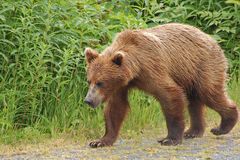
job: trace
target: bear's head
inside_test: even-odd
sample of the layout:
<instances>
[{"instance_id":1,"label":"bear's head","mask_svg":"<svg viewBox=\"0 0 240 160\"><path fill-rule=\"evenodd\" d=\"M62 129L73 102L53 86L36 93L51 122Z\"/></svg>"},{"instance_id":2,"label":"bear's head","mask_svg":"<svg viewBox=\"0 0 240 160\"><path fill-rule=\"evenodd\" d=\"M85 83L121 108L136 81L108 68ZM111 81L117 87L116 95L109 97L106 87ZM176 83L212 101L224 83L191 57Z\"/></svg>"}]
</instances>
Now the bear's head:
<instances>
[{"instance_id":1,"label":"bear's head","mask_svg":"<svg viewBox=\"0 0 240 160\"><path fill-rule=\"evenodd\" d=\"M85 102L91 106L91 107L95 108L100 104L103 102L107 101L111 95L121 88L127 85L129 81L129 74L128 76L129 71L126 66L125 56L124 52L118 51L108 54L98 54L97 51L88 48L85 49L85 54L87 65L87 78L89 85L89 89L85 99Z\"/></svg>"}]
</instances>

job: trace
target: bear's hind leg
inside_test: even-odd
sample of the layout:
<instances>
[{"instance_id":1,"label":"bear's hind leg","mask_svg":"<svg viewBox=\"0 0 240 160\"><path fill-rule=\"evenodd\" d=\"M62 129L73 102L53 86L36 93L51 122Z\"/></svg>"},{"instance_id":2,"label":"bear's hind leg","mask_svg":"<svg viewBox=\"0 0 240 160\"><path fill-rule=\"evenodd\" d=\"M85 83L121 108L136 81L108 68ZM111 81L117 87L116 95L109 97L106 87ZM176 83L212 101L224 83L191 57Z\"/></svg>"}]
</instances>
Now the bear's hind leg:
<instances>
[{"instance_id":1,"label":"bear's hind leg","mask_svg":"<svg viewBox=\"0 0 240 160\"><path fill-rule=\"evenodd\" d=\"M202 137L204 132L205 127L205 123L203 115L204 115L204 105L201 101L196 99L197 98L190 98L189 101L188 109L190 117L190 127L184 134L184 138L188 139L191 138Z\"/></svg>"},{"instance_id":2,"label":"bear's hind leg","mask_svg":"<svg viewBox=\"0 0 240 160\"><path fill-rule=\"evenodd\" d=\"M219 127L215 128L214 128L210 131L215 135L220 135L229 133L238 121L238 113L236 104L233 103L223 91L221 95L219 92L219 94L208 97L206 104L211 108L218 112L220 114L221 118L221 122Z\"/></svg>"},{"instance_id":3,"label":"bear's hind leg","mask_svg":"<svg viewBox=\"0 0 240 160\"><path fill-rule=\"evenodd\" d=\"M184 129L184 118L183 114L184 108L184 99L185 97L182 89L178 86L173 86L169 87L166 87L162 93L164 93L164 96L161 97L160 100L163 112L165 116L168 132L168 133L167 137L159 141L158 142L163 145L176 145L181 143L182 141Z\"/></svg>"},{"instance_id":4,"label":"bear's hind leg","mask_svg":"<svg viewBox=\"0 0 240 160\"><path fill-rule=\"evenodd\" d=\"M89 144L91 146L90 147L94 148L107 146L111 146L116 140L120 130L121 126L122 123L129 109L128 97L127 96L128 90L126 89L124 89L112 95L112 97L108 100L107 105L105 109L104 115L105 117L105 125L106 129L105 134L100 140L94 141Z\"/></svg>"}]
</instances>

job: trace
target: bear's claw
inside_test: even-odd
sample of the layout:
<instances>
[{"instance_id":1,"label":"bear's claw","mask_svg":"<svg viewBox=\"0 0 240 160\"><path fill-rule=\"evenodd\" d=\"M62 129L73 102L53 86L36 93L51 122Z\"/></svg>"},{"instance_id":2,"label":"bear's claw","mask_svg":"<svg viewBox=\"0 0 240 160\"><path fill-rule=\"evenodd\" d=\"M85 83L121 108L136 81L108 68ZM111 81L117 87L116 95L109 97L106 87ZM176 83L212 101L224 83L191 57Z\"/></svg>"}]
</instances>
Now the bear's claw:
<instances>
[{"instance_id":1,"label":"bear's claw","mask_svg":"<svg viewBox=\"0 0 240 160\"><path fill-rule=\"evenodd\" d=\"M187 139L198 138L203 136L203 132L194 130L189 130L184 133L184 138Z\"/></svg>"},{"instance_id":2,"label":"bear's claw","mask_svg":"<svg viewBox=\"0 0 240 160\"><path fill-rule=\"evenodd\" d=\"M89 146L92 148L97 148L107 146L111 146L111 144L109 144L106 142L102 140L97 140L99 141L94 141L89 143Z\"/></svg>"},{"instance_id":3,"label":"bear's claw","mask_svg":"<svg viewBox=\"0 0 240 160\"><path fill-rule=\"evenodd\" d=\"M101 141L92 141L94 142L90 142L89 146L92 148L96 148L105 146L105 144Z\"/></svg>"},{"instance_id":4,"label":"bear's claw","mask_svg":"<svg viewBox=\"0 0 240 160\"><path fill-rule=\"evenodd\" d=\"M227 131L225 131L220 128L214 128L210 130L212 131L211 132L215 135L219 135L226 134L229 132Z\"/></svg>"},{"instance_id":5,"label":"bear's claw","mask_svg":"<svg viewBox=\"0 0 240 160\"><path fill-rule=\"evenodd\" d=\"M168 146L173 145L177 145L181 143L181 141L177 139L169 138L164 138L164 139L157 141L162 145Z\"/></svg>"},{"instance_id":6,"label":"bear's claw","mask_svg":"<svg viewBox=\"0 0 240 160\"><path fill-rule=\"evenodd\" d=\"M202 137L200 135L196 134L186 133L185 135L184 133L184 138L187 139L191 139L199 137Z\"/></svg>"}]
</instances>

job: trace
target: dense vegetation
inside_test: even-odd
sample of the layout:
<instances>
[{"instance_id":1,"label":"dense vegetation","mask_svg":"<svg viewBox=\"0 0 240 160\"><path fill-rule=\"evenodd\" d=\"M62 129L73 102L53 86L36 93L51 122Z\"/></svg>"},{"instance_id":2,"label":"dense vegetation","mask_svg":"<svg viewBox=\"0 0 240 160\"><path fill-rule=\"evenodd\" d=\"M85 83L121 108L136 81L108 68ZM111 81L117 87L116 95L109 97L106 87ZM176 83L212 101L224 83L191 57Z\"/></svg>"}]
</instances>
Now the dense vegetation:
<instances>
[{"instance_id":1,"label":"dense vegetation","mask_svg":"<svg viewBox=\"0 0 240 160\"><path fill-rule=\"evenodd\" d=\"M87 87L85 76L85 65L83 51L86 46L94 48L100 51L109 44L116 33L126 28L146 28L170 22L178 22L190 24L199 28L211 35L219 42L229 60L230 67L229 72L231 77L235 79L239 78L240 56L240 1L206 0L195 1L189 0L130 0L103 1L87 0L69 0L71 1L57 0L52 1L44 0L40 1L34 0L17 1L13 0L5 0L0 2L0 131L1 135L6 137L13 131L19 130L23 133L19 137L33 133L39 134L46 133L53 135L56 133L80 131L84 136L97 136L103 132L103 120L101 109L93 110L83 104L83 99L85 95ZM156 126L160 121L159 117L160 113L158 104L153 99L138 92L134 92L131 97L132 108L133 112L127 123L124 127L124 131L133 132L129 129L134 129L138 131L143 127L147 125ZM132 128L133 123L136 127Z\"/></svg>"}]
</instances>

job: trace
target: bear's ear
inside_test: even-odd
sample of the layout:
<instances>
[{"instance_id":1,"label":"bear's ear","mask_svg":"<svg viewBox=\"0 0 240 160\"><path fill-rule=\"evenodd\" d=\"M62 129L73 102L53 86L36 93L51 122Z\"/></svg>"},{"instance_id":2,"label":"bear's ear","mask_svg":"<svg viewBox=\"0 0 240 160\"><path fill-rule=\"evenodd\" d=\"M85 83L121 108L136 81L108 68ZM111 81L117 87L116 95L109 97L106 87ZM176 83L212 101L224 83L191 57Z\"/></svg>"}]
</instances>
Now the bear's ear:
<instances>
[{"instance_id":1,"label":"bear's ear","mask_svg":"<svg viewBox=\"0 0 240 160\"><path fill-rule=\"evenodd\" d=\"M90 48L86 48L85 51L84 51L87 63L89 64L95 59L98 57L98 53Z\"/></svg>"},{"instance_id":2,"label":"bear's ear","mask_svg":"<svg viewBox=\"0 0 240 160\"><path fill-rule=\"evenodd\" d=\"M113 63L119 66L121 66L123 60L124 54L121 52L117 52L114 56L112 60Z\"/></svg>"}]
</instances>

